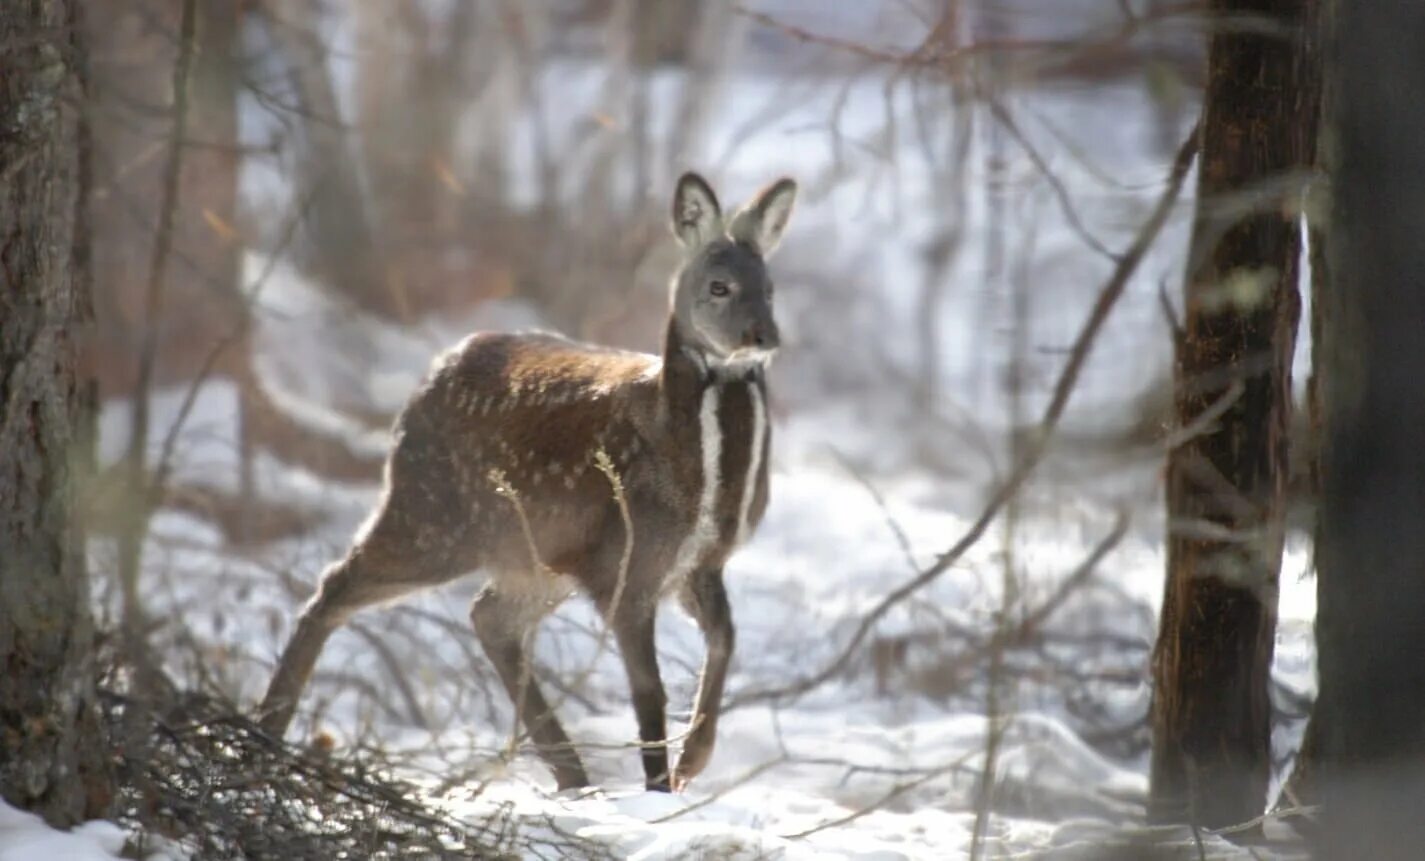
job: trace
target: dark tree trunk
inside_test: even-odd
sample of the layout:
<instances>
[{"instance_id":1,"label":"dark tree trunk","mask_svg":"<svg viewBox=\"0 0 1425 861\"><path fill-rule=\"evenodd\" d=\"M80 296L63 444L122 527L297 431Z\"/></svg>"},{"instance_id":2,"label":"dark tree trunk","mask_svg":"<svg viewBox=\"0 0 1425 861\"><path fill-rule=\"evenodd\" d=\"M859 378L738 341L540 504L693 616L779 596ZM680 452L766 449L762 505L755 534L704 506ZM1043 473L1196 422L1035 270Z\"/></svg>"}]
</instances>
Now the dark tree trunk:
<instances>
[{"instance_id":1,"label":"dark tree trunk","mask_svg":"<svg viewBox=\"0 0 1425 861\"><path fill-rule=\"evenodd\" d=\"M1425 614L1425 384L1425 288L1425 245L1420 234L1425 225L1425 70L1420 51L1425 41L1425 5L1385 1L1339 4L1336 14L1331 115L1335 143L1329 253L1332 278L1324 285L1320 379L1324 420L1323 481L1317 561L1319 569L1317 631L1320 691L1313 718L1314 759L1312 780L1323 806L1320 850L1328 858L1417 858L1425 841L1425 668L1421 645Z\"/></svg>"},{"instance_id":2,"label":"dark tree trunk","mask_svg":"<svg viewBox=\"0 0 1425 861\"><path fill-rule=\"evenodd\" d=\"M1174 386L1178 422L1198 433L1170 454L1167 473L1168 567L1159 636L1154 655L1153 745L1150 814L1155 821L1188 821L1214 828L1252 819L1264 808L1270 764L1269 675L1273 651L1286 479L1291 359L1299 313L1299 169L1312 163L1320 82L1307 34L1315 0L1214 0L1198 194L1186 288L1185 332L1177 347ZM1226 404L1220 419L1197 429L1199 415Z\"/></svg>"},{"instance_id":3,"label":"dark tree trunk","mask_svg":"<svg viewBox=\"0 0 1425 861\"><path fill-rule=\"evenodd\" d=\"M83 448L92 401L80 393L76 339L90 315L90 293L83 269L85 182L80 119L73 107L82 100L82 52L75 35L74 4L63 0L33 0L0 6L0 130L0 793L12 804L38 812L53 824L68 825L102 812L110 800L110 783L95 702L92 627L82 531L76 519L76 482L87 461Z\"/></svg>"}]
</instances>

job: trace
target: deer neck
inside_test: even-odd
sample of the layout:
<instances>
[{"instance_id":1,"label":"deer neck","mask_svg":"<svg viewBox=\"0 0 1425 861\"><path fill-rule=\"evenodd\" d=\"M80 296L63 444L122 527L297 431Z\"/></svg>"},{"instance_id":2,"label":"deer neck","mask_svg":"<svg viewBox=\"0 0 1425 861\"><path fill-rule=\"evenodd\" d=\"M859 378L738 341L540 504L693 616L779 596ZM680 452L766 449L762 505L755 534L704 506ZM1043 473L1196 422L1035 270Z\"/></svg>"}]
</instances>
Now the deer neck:
<instances>
[{"instance_id":1,"label":"deer neck","mask_svg":"<svg viewBox=\"0 0 1425 861\"><path fill-rule=\"evenodd\" d=\"M707 549L713 546L733 547L744 540L750 529L749 515L762 468L767 428L763 363L727 360L706 355L681 334L675 320L670 320L666 338L661 383L662 409L667 427L679 451L691 456L686 463L689 484L698 488L697 513L692 532L679 553L678 570L685 570L705 558Z\"/></svg>"},{"instance_id":2,"label":"deer neck","mask_svg":"<svg viewBox=\"0 0 1425 861\"><path fill-rule=\"evenodd\" d=\"M670 315L664 341L660 388L662 412L675 426L686 423L678 420L696 416L704 390L712 383L708 358L699 346L683 335L676 320Z\"/></svg>"},{"instance_id":3,"label":"deer neck","mask_svg":"<svg viewBox=\"0 0 1425 861\"><path fill-rule=\"evenodd\" d=\"M660 383L663 409L666 415L681 418L696 414L700 408L704 393L708 388L743 383L759 385L765 377L763 363L759 361L730 361L722 357L711 355L697 343L683 334L677 321L670 315L664 342Z\"/></svg>"}]
</instances>

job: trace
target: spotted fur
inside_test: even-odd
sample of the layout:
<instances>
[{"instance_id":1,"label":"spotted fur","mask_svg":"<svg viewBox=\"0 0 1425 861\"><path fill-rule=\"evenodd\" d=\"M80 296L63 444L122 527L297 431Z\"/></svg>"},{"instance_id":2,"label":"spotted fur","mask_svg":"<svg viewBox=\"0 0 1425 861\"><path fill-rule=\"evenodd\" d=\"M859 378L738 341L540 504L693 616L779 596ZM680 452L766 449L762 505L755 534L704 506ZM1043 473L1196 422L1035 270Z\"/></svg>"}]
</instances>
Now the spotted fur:
<instances>
[{"instance_id":1,"label":"spotted fur","mask_svg":"<svg viewBox=\"0 0 1425 861\"><path fill-rule=\"evenodd\" d=\"M471 611L477 633L561 787L587 784L582 764L527 671L524 643L538 620L576 591L586 592L609 621L628 671L649 787L680 786L699 771L710 756L733 632L721 571L732 551L750 536L768 506L766 365L778 343L764 254L774 247L789 214L795 185L779 181L725 224L715 196L706 182L690 174L680 181L673 208L674 229L687 254L675 281L661 357L615 350L539 333L474 335L440 357L397 421L382 502L345 558L330 566L281 658L261 711L269 730L283 731L328 634L358 609L479 570L489 573L487 585ZM663 689L653 645L654 610L661 595L675 593L704 630L710 644L691 728L676 770L668 770Z\"/></svg>"}]
</instances>

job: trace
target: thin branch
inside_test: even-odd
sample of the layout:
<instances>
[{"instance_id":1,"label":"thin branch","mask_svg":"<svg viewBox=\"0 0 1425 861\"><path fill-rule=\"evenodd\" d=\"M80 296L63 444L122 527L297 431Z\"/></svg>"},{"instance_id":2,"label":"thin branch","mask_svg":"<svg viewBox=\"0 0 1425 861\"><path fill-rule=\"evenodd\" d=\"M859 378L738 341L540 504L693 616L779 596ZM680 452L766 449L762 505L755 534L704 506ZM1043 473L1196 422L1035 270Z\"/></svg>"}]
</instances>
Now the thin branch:
<instances>
[{"instance_id":1,"label":"thin branch","mask_svg":"<svg viewBox=\"0 0 1425 861\"><path fill-rule=\"evenodd\" d=\"M988 107L992 115L1016 142L1049 185L1071 230L1093 251L1113 262L1118 262L1122 257L1110 249L1089 231L1069 197L1067 190L1061 181L1025 134L1003 103L990 92L983 92L978 95Z\"/></svg>"},{"instance_id":2,"label":"thin branch","mask_svg":"<svg viewBox=\"0 0 1425 861\"><path fill-rule=\"evenodd\" d=\"M315 191L309 191L301 205L294 210L277 245L259 276L244 298L244 307L238 322L226 335L215 342L203 361L185 393L176 417L166 433L148 490L148 497L155 505L162 497L171 474L173 457L178 437L193 409L198 393L211 374L222 354L241 338L250 326L252 313L279 259L296 234L297 228L303 220L315 197Z\"/></svg>"},{"instance_id":3,"label":"thin branch","mask_svg":"<svg viewBox=\"0 0 1425 861\"><path fill-rule=\"evenodd\" d=\"M733 704L781 700L805 694L837 674L850 661L877 623L894 607L935 580L960 560L978 541L1044 457L1050 441L1062 417L1095 340L1109 314L1123 294L1133 273L1170 216L1198 148L1198 128L1196 124L1176 154L1165 190L1155 208L1101 290L1097 300L1078 335L1033 438L1027 441L1022 458L991 498L980 515L963 536L932 565L887 595L863 618L846 646L824 668L785 686L751 691L735 699Z\"/></svg>"},{"instance_id":4,"label":"thin branch","mask_svg":"<svg viewBox=\"0 0 1425 861\"><path fill-rule=\"evenodd\" d=\"M766 761L746 771L723 788L694 803L665 815L648 820L648 824L661 824L683 816L714 803L727 794L739 788L765 773L790 762L788 756L784 755L771 760Z\"/></svg>"},{"instance_id":5,"label":"thin branch","mask_svg":"<svg viewBox=\"0 0 1425 861\"><path fill-rule=\"evenodd\" d=\"M800 840L825 830L849 823L876 811L894 799L943 775L960 769L967 760L975 754L973 750L949 764L928 772L914 779L897 785L873 803L844 816L824 822L812 828L791 834L781 835L784 840Z\"/></svg>"},{"instance_id":6,"label":"thin branch","mask_svg":"<svg viewBox=\"0 0 1425 861\"><path fill-rule=\"evenodd\" d=\"M917 570L919 566L916 562L910 540L903 528L890 511L885 498L869 479L856 467L844 453L835 447L829 447L833 457L839 462L843 469L865 489L882 513L887 526L891 531L911 571Z\"/></svg>"},{"instance_id":7,"label":"thin branch","mask_svg":"<svg viewBox=\"0 0 1425 861\"><path fill-rule=\"evenodd\" d=\"M1235 380L1226 391L1188 424L1169 433L1162 443L1162 449L1169 451L1175 449L1198 437L1211 431L1213 424L1233 406L1245 394L1245 384L1240 380Z\"/></svg>"},{"instance_id":8,"label":"thin branch","mask_svg":"<svg viewBox=\"0 0 1425 861\"><path fill-rule=\"evenodd\" d=\"M381 637L365 625L355 621L348 624L352 631L362 638L386 667L388 677L395 685L406 705L407 716L416 726L428 731L431 727L431 723L420 703L419 698L401 661Z\"/></svg>"},{"instance_id":9,"label":"thin branch","mask_svg":"<svg viewBox=\"0 0 1425 861\"><path fill-rule=\"evenodd\" d=\"M1321 805L1296 805L1289 807L1276 809L1244 822L1216 829L1206 829L1206 833L1214 835L1223 836L1254 830L1267 821L1280 820L1299 817L1313 818L1321 812Z\"/></svg>"},{"instance_id":10,"label":"thin branch","mask_svg":"<svg viewBox=\"0 0 1425 861\"><path fill-rule=\"evenodd\" d=\"M625 591L634 544L634 527L622 480L606 450L601 446L594 454L594 461L597 468L607 479L619 509L625 532L625 540L621 556L617 580L605 617L605 632L613 626ZM598 651L602 650L603 645L601 641Z\"/></svg>"},{"instance_id":11,"label":"thin branch","mask_svg":"<svg viewBox=\"0 0 1425 861\"><path fill-rule=\"evenodd\" d=\"M951 68L982 55L1038 53L1058 57L1063 62L1070 62L1096 52L1114 49L1131 41L1142 30L1166 20L1200 14L1205 11L1203 0L1181 0L1156 7L1150 14L1126 16L1118 26L1092 38L1083 37L1030 39L985 39L967 45L951 46L940 40L929 39L908 52L873 46L854 40L816 32L789 23L739 3L734 7L736 12L763 26L802 43L819 45L861 57L874 62L906 67ZM1230 23L1223 19L1220 26L1280 36L1281 26L1274 26L1263 16L1233 16ZM940 46L940 50L931 50L932 45Z\"/></svg>"},{"instance_id":12,"label":"thin branch","mask_svg":"<svg viewBox=\"0 0 1425 861\"><path fill-rule=\"evenodd\" d=\"M625 537L616 584L607 610L603 613L605 624L600 630L588 660L570 683L561 687L561 698L549 706L552 715L595 671L599 659L608 648L608 639L624 594L635 541L634 527L622 480L606 450L601 447L592 454L594 465L608 480L625 528ZM515 508L536 570L547 577L559 576L542 561L525 511L517 493L501 470L495 469L487 475L498 494L508 499ZM505 751L507 757L513 755L519 745L529 734L529 727L523 727L519 715L523 709L523 699L529 679L528 674L516 704L516 718ZM655 743L636 742L625 745L642 749L666 747L682 736ZM532 667L526 667L526 673L532 673Z\"/></svg>"},{"instance_id":13,"label":"thin branch","mask_svg":"<svg viewBox=\"0 0 1425 861\"><path fill-rule=\"evenodd\" d=\"M179 50L172 77L173 121L170 132L169 153L163 176L157 231L150 255L144 306L144 317L135 390L132 396L133 414L129 442L125 457L130 485L137 495L127 527L120 535L119 571L124 624L135 631L141 627L138 579L151 505L143 492L150 419L150 395L158 345L158 334L178 200L188 112L188 81L195 51L196 0L185 0L182 10Z\"/></svg>"},{"instance_id":14,"label":"thin branch","mask_svg":"<svg viewBox=\"0 0 1425 861\"><path fill-rule=\"evenodd\" d=\"M1097 544L1091 552L1054 592L1049 598L1021 620L1019 624L1006 632L1006 644L1017 643L1025 641L1055 613L1074 592L1085 584L1103 559L1126 535L1130 517L1124 512L1120 511L1109 534Z\"/></svg>"}]
</instances>

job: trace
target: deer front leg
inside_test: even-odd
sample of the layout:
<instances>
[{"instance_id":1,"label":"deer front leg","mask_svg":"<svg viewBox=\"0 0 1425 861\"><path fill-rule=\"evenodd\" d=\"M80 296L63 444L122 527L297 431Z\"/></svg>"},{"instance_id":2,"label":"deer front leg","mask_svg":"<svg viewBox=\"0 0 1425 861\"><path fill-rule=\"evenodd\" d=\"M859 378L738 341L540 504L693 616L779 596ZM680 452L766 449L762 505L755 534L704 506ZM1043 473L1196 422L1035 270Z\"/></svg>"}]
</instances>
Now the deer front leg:
<instances>
[{"instance_id":1,"label":"deer front leg","mask_svg":"<svg viewBox=\"0 0 1425 861\"><path fill-rule=\"evenodd\" d=\"M627 607L617 608L613 628L627 673L642 744L642 761L648 791L670 791L666 734L666 694L660 675L655 646L655 620L656 602L631 602Z\"/></svg>"},{"instance_id":2,"label":"deer front leg","mask_svg":"<svg viewBox=\"0 0 1425 861\"><path fill-rule=\"evenodd\" d=\"M734 647L735 633L721 569L695 573L685 586L681 597L683 605L700 627L706 640L707 652L694 704L691 729L673 773L672 786L675 791L681 791L705 768L712 754L727 672Z\"/></svg>"}]
</instances>

